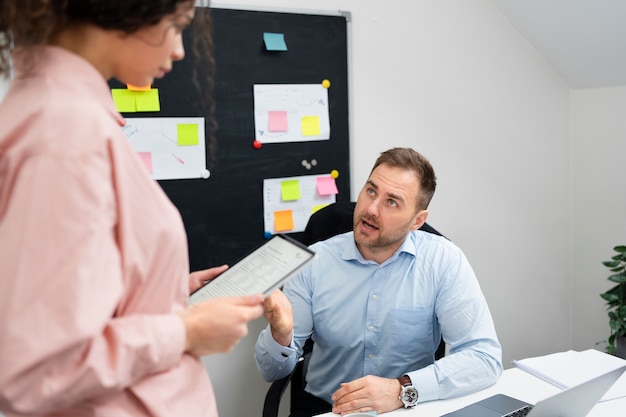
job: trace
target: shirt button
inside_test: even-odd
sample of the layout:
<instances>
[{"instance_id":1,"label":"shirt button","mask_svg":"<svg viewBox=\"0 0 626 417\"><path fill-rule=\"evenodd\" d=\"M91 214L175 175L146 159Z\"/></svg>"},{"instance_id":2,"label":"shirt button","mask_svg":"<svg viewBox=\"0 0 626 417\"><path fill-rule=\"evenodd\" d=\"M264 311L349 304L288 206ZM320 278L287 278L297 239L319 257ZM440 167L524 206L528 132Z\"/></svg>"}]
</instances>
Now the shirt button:
<instances>
[{"instance_id":1,"label":"shirt button","mask_svg":"<svg viewBox=\"0 0 626 417\"><path fill-rule=\"evenodd\" d=\"M374 294L372 297L373 300L376 300L378 298L377 294Z\"/></svg>"},{"instance_id":2,"label":"shirt button","mask_svg":"<svg viewBox=\"0 0 626 417\"><path fill-rule=\"evenodd\" d=\"M368 358L371 359L375 356L372 354L368 354Z\"/></svg>"},{"instance_id":3,"label":"shirt button","mask_svg":"<svg viewBox=\"0 0 626 417\"><path fill-rule=\"evenodd\" d=\"M369 326L369 330L374 331L375 330L375 326L371 325Z\"/></svg>"}]
</instances>

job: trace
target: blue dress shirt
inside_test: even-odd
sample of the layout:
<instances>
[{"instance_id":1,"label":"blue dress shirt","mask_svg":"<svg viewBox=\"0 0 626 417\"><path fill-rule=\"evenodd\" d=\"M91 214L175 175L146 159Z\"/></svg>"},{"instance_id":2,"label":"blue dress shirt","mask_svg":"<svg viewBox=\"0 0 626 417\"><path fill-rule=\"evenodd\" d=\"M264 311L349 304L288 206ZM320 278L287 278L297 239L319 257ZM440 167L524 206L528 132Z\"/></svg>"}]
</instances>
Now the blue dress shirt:
<instances>
[{"instance_id":1,"label":"blue dress shirt","mask_svg":"<svg viewBox=\"0 0 626 417\"><path fill-rule=\"evenodd\" d=\"M272 338L269 326L261 332L255 347L255 357L259 371L267 382L283 378L293 370L307 338L311 337L315 343L307 373L307 391L331 403L331 396L341 384L368 375L395 378L407 373L419 393L419 402L464 395L496 383L502 371L501 349L489 309L470 264L460 249L446 238L418 230L411 233L391 258L381 264L363 258L355 245L352 231L310 246L319 255L309 266L287 282L283 290L293 306L294 324L294 338L290 347L281 346ZM434 356L442 334L450 350L445 357L435 362Z\"/></svg>"}]
</instances>

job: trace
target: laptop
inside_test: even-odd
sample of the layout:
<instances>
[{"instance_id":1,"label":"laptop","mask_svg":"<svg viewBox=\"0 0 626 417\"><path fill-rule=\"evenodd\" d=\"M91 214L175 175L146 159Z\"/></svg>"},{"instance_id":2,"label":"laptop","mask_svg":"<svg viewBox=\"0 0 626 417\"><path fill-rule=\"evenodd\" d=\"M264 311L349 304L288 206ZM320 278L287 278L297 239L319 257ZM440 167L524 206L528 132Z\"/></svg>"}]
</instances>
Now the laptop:
<instances>
[{"instance_id":1,"label":"laptop","mask_svg":"<svg viewBox=\"0 0 626 417\"><path fill-rule=\"evenodd\" d=\"M447 414L441 417L520 417L524 416L531 417L585 417L589 412L626 370L626 365L614 370L575 386L571 387L540 401L533 405L508 396L503 394L497 394Z\"/></svg>"}]
</instances>

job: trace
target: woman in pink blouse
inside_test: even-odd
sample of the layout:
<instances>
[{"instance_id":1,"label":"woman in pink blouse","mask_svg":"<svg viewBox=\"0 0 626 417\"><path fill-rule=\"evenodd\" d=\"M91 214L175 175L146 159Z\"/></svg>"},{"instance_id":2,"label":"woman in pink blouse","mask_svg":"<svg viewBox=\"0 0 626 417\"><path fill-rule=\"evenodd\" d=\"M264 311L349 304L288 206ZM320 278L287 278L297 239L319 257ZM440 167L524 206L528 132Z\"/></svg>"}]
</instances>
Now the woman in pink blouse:
<instances>
[{"instance_id":1,"label":"woman in pink blouse","mask_svg":"<svg viewBox=\"0 0 626 417\"><path fill-rule=\"evenodd\" d=\"M120 130L121 116L116 112L107 82L112 77L128 84L144 86L165 75L184 54L181 32L194 19L194 0L3 0L0 6L0 75L14 74L8 93L0 105L0 410L8 416L27 414L41 416L217 416L217 410L211 384L199 356L228 351L247 333L247 322L262 315L262 296L216 299L188 308L188 296L201 282L222 273L226 266L189 274L185 231L178 212L146 170Z\"/></svg>"}]
</instances>

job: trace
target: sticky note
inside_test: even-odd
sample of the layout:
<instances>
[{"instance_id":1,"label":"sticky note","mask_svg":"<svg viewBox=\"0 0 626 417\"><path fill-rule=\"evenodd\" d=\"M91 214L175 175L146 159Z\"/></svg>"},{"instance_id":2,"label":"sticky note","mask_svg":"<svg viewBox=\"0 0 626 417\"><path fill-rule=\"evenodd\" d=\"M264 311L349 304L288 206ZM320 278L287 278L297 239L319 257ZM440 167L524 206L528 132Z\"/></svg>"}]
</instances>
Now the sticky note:
<instances>
[{"instance_id":1,"label":"sticky note","mask_svg":"<svg viewBox=\"0 0 626 417\"><path fill-rule=\"evenodd\" d=\"M159 98L158 89L151 89L147 91L134 91L136 99L136 105L137 111L144 112L156 112L160 111L160 103Z\"/></svg>"},{"instance_id":2,"label":"sticky note","mask_svg":"<svg viewBox=\"0 0 626 417\"><path fill-rule=\"evenodd\" d=\"M302 136L318 136L321 134L321 130L319 116L303 116L302 119Z\"/></svg>"},{"instance_id":3,"label":"sticky note","mask_svg":"<svg viewBox=\"0 0 626 417\"><path fill-rule=\"evenodd\" d=\"M311 214L312 214L329 205L330 204L321 204L319 205L314 205L311 210Z\"/></svg>"},{"instance_id":4,"label":"sticky note","mask_svg":"<svg viewBox=\"0 0 626 417\"><path fill-rule=\"evenodd\" d=\"M177 124L177 142L179 146L191 146L199 144L198 124Z\"/></svg>"},{"instance_id":5,"label":"sticky note","mask_svg":"<svg viewBox=\"0 0 626 417\"><path fill-rule=\"evenodd\" d=\"M127 84L127 89L133 91L147 91L151 89L151 87L150 85L144 86L136 86L129 84Z\"/></svg>"},{"instance_id":6,"label":"sticky note","mask_svg":"<svg viewBox=\"0 0 626 417\"><path fill-rule=\"evenodd\" d=\"M138 152L139 156L146 167L147 168L149 173L151 174L153 173L152 160L152 156L151 152Z\"/></svg>"},{"instance_id":7,"label":"sticky note","mask_svg":"<svg viewBox=\"0 0 626 417\"><path fill-rule=\"evenodd\" d=\"M283 210L274 212L274 226L276 232L283 232L291 230L294 228L294 223L292 210Z\"/></svg>"},{"instance_id":8,"label":"sticky note","mask_svg":"<svg viewBox=\"0 0 626 417\"><path fill-rule=\"evenodd\" d=\"M264 42L265 44L266 50L271 51L287 51L287 46L284 38L284 34L280 33L273 33L265 32L263 35Z\"/></svg>"},{"instance_id":9,"label":"sticky note","mask_svg":"<svg viewBox=\"0 0 626 417\"><path fill-rule=\"evenodd\" d=\"M286 111L268 111L268 130L272 132L284 132L288 131L288 120Z\"/></svg>"},{"instance_id":10,"label":"sticky note","mask_svg":"<svg viewBox=\"0 0 626 417\"><path fill-rule=\"evenodd\" d=\"M298 200L301 198L301 194L298 180L287 180L281 182L281 193L282 201L289 201Z\"/></svg>"},{"instance_id":11,"label":"sticky note","mask_svg":"<svg viewBox=\"0 0 626 417\"><path fill-rule=\"evenodd\" d=\"M111 89L112 95L117 111L121 113L128 113L137 111L136 106L136 102L134 92L130 90L124 89Z\"/></svg>"},{"instance_id":12,"label":"sticky note","mask_svg":"<svg viewBox=\"0 0 626 417\"><path fill-rule=\"evenodd\" d=\"M325 176L321 177L317 177L317 190L319 195L322 196L330 195L334 195L338 194L338 190L336 184L335 179L330 176Z\"/></svg>"}]
</instances>

